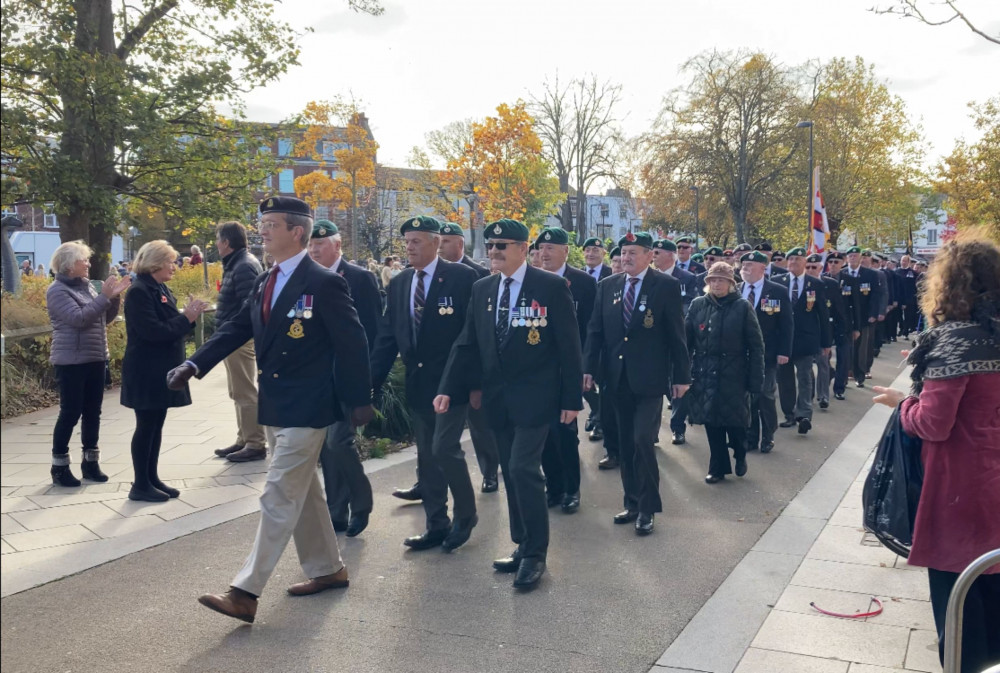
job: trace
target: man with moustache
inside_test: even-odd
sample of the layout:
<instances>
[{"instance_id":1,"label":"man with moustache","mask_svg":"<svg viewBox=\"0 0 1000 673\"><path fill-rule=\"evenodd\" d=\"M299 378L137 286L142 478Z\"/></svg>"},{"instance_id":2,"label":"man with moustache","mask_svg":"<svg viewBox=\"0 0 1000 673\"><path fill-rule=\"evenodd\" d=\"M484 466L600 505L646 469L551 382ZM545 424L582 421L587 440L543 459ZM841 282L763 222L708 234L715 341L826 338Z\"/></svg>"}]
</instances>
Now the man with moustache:
<instances>
[{"instance_id":1,"label":"man with moustache","mask_svg":"<svg viewBox=\"0 0 1000 673\"><path fill-rule=\"evenodd\" d=\"M345 420L330 425L320 456L328 508L336 531L346 531L347 537L355 537L367 527L373 504L372 487L364 470L356 445L356 434L350 423ZM342 255L342 239L337 226L328 220L322 219L315 222L308 248L309 256L319 264L344 278L347 282L355 308L364 327L370 350L374 347L381 308L381 299L375 274L347 262Z\"/></svg>"},{"instance_id":2,"label":"man with moustache","mask_svg":"<svg viewBox=\"0 0 1000 673\"><path fill-rule=\"evenodd\" d=\"M853 345L853 353L852 368L857 387L862 388L870 370L872 358L872 343L874 326L878 319L879 313L878 288L879 280L876 274L863 263L862 249L854 245L846 252L848 267L841 271L841 277L852 277L856 283L855 298L860 316L859 333Z\"/></svg>"},{"instance_id":3,"label":"man with moustache","mask_svg":"<svg viewBox=\"0 0 1000 673\"><path fill-rule=\"evenodd\" d=\"M861 314L859 285L856 277L842 273L846 259L845 253L833 251L827 255L828 277L838 283L839 293L851 328L843 334L835 335L836 363L833 379L833 391L835 399L842 401L846 399L845 395L848 378L854 359L854 344L859 338L863 320Z\"/></svg>"},{"instance_id":4,"label":"man with moustache","mask_svg":"<svg viewBox=\"0 0 1000 673\"><path fill-rule=\"evenodd\" d=\"M563 512L569 514L577 511L580 504L580 463L578 429L576 419L567 425L554 418L546 442L542 463L546 479L547 503L550 508L560 506ZM573 298L581 343L585 340L587 327L593 308L597 284L593 277L582 271L568 266L569 240L567 232L560 228L550 227L540 232L537 242L543 269L565 278Z\"/></svg>"},{"instance_id":5,"label":"man with moustache","mask_svg":"<svg viewBox=\"0 0 1000 673\"><path fill-rule=\"evenodd\" d=\"M439 221L432 217L418 216L405 220L400 230L405 240L408 267L390 284L386 310L372 356L372 376L377 391L389 375L397 356L401 354L406 370L406 397L417 447L418 474L426 522L425 533L405 539L403 543L412 550L424 550L439 546L450 552L465 543L478 522L474 492L461 444L461 436L466 420L467 395L455 395L448 411L436 414L433 403L451 348L463 328L473 285L478 279L474 271L464 264L448 262L438 256L441 239ZM449 519L447 501L449 489L452 493L454 522Z\"/></svg>"},{"instance_id":6,"label":"man with moustache","mask_svg":"<svg viewBox=\"0 0 1000 673\"><path fill-rule=\"evenodd\" d=\"M448 413L452 399L460 399L468 390L472 406L482 405L488 415L497 440L507 496L511 537L517 546L511 556L493 561L496 571L516 573L513 586L521 590L535 587L545 571L549 537L548 514L541 465L542 452L554 417L564 424L572 423L582 408L582 373L580 339L570 290L563 278L527 265L528 229L522 222L503 218L485 227L486 245L495 274L474 284L465 326L453 346L434 403L436 413Z\"/></svg>"},{"instance_id":7,"label":"man with moustache","mask_svg":"<svg viewBox=\"0 0 1000 673\"><path fill-rule=\"evenodd\" d=\"M649 233L629 233L620 240L624 273L613 276L599 284L586 344L584 388L592 387L595 375L599 370L609 393L614 396L618 427L625 509L613 518L616 524L634 523L637 535L647 535L653 532L655 514L662 511L655 445L660 425L664 394L676 399L682 398L690 386L690 362L686 345L683 310L679 281L651 268L653 241Z\"/></svg>"}]
</instances>

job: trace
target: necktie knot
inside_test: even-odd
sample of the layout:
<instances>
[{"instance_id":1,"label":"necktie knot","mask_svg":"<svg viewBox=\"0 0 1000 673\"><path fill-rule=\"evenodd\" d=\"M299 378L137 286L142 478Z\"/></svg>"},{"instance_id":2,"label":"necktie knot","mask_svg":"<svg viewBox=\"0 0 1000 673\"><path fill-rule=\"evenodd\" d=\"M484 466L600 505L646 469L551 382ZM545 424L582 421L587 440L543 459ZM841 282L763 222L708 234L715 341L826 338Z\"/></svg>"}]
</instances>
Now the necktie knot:
<instances>
[{"instance_id":1,"label":"necktie knot","mask_svg":"<svg viewBox=\"0 0 1000 673\"><path fill-rule=\"evenodd\" d=\"M512 283L514 279L511 277L507 277L504 281L505 288L509 288L509 287Z\"/></svg>"},{"instance_id":2,"label":"necktie knot","mask_svg":"<svg viewBox=\"0 0 1000 673\"><path fill-rule=\"evenodd\" d=\"M424 270L422 269L417 271L418 278L423 279L427 274L428 273Z\"/></svg>"}]
</instances>

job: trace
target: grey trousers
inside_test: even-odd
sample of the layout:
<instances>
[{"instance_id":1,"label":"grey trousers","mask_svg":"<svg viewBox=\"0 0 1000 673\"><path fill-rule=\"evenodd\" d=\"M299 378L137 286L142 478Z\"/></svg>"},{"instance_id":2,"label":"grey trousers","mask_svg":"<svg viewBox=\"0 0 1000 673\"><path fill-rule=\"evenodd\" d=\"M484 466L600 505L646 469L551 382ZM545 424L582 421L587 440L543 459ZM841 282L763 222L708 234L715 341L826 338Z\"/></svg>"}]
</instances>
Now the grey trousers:
<instances>
[{"instance_id":1,"label":"grey trousers","mask_svg":"<svg viewBox=\"0 0 1000 673\"><path fill-rule=\"evenodd\" d=\"M766 362L762 390L760 394L752 396L751 407L751 423L747 439L748 447L755 449L773 441L775 432L778 426L776 405L777 383L777 370L779 366L776 362Z\"/></svg>"},{"instance_id":2,"label":"grey trousers","mask_svg":"<svg viewBox=\"0 0 1000 673\"><path fill-rule=\"evenodd\" d=\"M447 506L447 495L450 488L454 501L454 519L459 520L469 518L476 513L475 497L464 453L461 447L461 437L467 416L466 405L453 405L445 414L412 412L413 427L417 448L417 461L427 530L439 530L448 529L450 525Z\"/></svg>"},{"instance_id":3,"label":"grey trousers","mask_svg":"<svg viewBox=\"0 0 1000 673\"><path fill-rule=\"evenodd\" d=\"M816 355L806 355L791 358L788 363L779 366L777 376L780 402L782 411L786 419L792 420L805 419L812 421L812 402L815 384L812 366Z\"/></svg>"},{"instance_id":4,"label":"grey trousers","mask_svg":"<svg viewBox=\"0 0 1000 673\"><path fill-rule=\"evenodd\" d=\"M830 394L831 374L831 361L832 353L829 355L824 355L822 351L815 356L816 371L815 394L818 401L829 401Z\"/></svg>"},{"instance_id":5,"label":"grey trousers","mask_svg":"<svg viewBox=\"0 0 1000 673\"><path fill-rule=\"evenodd\" d=\"M341 421L327 427L325 439L320 455L328 509L332 521L347 523L351 514L370 513L373 507L373 496L370 482L364 471L356 445L355 432L348 421Z\"/></svg>"}]
</instances>

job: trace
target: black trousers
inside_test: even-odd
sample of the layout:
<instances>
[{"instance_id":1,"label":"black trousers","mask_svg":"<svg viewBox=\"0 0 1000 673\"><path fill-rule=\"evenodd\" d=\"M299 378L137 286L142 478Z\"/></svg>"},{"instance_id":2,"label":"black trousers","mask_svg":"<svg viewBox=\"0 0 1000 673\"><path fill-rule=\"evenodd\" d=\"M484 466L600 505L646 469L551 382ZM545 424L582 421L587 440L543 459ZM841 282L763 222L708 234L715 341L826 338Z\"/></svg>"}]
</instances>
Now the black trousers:
<instances>
[{"instance_id":1,"label":"black trousers","mask_svg":"<svg viewBox=\"0 0 1000 673\"><path fill-rule=\"evenodd\" d=\"M524 427L508 424L502 427L494 427L503 475L507 500L512 541L518 545L521 558L546 559L549 540L549 529L548 512L545 493L545 482L541 467L541 459L550 426Z\"/></svg>"},{"instance_id":2,"label":"black trousers","mask_svg":"<svg viewBox=\"0 0 1000 673\"><path fill-rule=\"evenodd\" d=\"M615 406L619 437L620 469L624 492L624 505L627 510L649 515L663 511L659 490L659 471L655 447L662 418L663 396L637 396L630 389L624 374L616 393Z\"/></svg>"},{"instance_id":3,"label":"black trousers","mask_svg":"<svg viewBox=\"0 0 1000 673\"><path fill-rule=\"evenodd\" d=\"M355 430L348 421L339 421L328 427L326 436L320 455L328 509L333 521L344 523L349 522L349 516L371 512L373 507L373 495L370 482L365 472L357 450ZM345 416L350 414L345 410Z\"/></svg>"},{"instance_id":4,"label":"black trousers","mask_svg":"<svg viewBox=\"0 0 1000 673\"><path fill-rule=\"evenodd\" d=\"M708 474L715 476L722 476L732 473L732 464L729 452L731 446L733 451L733 457L737 460L745 459L746 433L745 428L732 426L723 426L706 424L705 429L710 448L710 457Z\"/></svg>"},{"instance_id":5,"label":"black trousers","mask_svg":"<svg viewBox=\"0 0 1000 673\"><path fill-rule=\"evenodd\" d=\"M488 421L488 417L484 409L473 409L471 405L465 405L467 409L467 418L471 439L482 476L486 479L496 479L499 467L499 457L496 439Z\"/></svg>"},{"instance_id":6,"label":"black trousers","mask_svg":"<svg viewBox=\"0 0 1000 673\"><path fill-rule=\"evenodd\" d=\"M980 673L991 666L1000 664L1000 574L987 574L979 577L970 587L964 606L962 642L961 673ZM939 643L939 656L943 665L945 638L944 632L947 603L959 574L928 568L931 601Z\"/></svg>"},{"instance_id":7,"label":"black trousers","mask_svg":"<svg viewBox=\"0 0 1000 673\"><path fill-rule=\"evenodd\" d=\"M578 423L575 418L570 424L564 424L557 420L551 424L542 457L542 465L546 481L546 491L551 494L578 494L580 487L581 472L580 466Z\"/></svg>"},{"instance_id":8,"label":"black trousers","mask_svg":"<svg viewBox=\"0 0 1000 673\"><path fill-rule=\"evenodd\" d=\"M590 409L588 417L588 421L593 420L598 423L600 423L600 394L598 388L596 387L588 391L583 391L583 398L589 404Z\"/></svg>"},{"instance_id":9,"label":"black trousers","mask_svg":"<svg viewBox=\"0 0 1000 673\"><path fill-rule=\"evenodd\" d=\"M868 374L871 368L873 347L872 343L874 327L874 323L868 323L860 329L860 336L854 341L853 358L853 367L854 377L856 381L861 382L868 378Z\"/></svg>"},{"instance_id":10,"label":"black trousers","mask_svg":"<svg viewBox=\"0 0 1000 673\"><path fill-rule=\"evenodd\" d=\"M466 405L453 405L445 414L412 412L413 427L417 448L417 461L427 530L447 529L450 525L447 506L447 496L450 488L454 501L453 515L456 520L468 518L476 514L475 496L461 443L461 435L465 425L467 414Z\"/></svg>"},{"instance_id":11,"label":"black trousers","mask_svg":"<svg viewBox=\"0 0 1000 673\"><path fill-rule=\"evenodd\" d=\"M854 340L852 334L847 334L837 337L835 345L836 359L836 363L833 381L833 391L837 394L844 394L847 385L849 372L853 365L853 361Z\"/></svg>"},{"instance_id":12,"label":"black trousers","mask_svg":"<svg viewBox=\"0 0 1000 673\"><path fill-rule=\"evenodd\" d=\"M68 454L70 440L76 425L82 418L81 433L83 450L98 449L100 423L105 377L105 361L98 361L89 363L72 365L56 365L55 370L60 392L60 408L58 418L54 427L52 453L56 455Z\"/></svg>"},{"instance_id":13,"label":"black trousers","mask_svg":"<svg viewBox=\"0 0 1000 673\"><path fill-rule=\"evenodd\" d=\"M140 410L135 409L136 425L131 444L131 453L134 471L134 487L142 489L157 486L160 482L158 475L158 461L161 445L163 427L167 413L167 409Z\"/></svg>"},{"instance_id":14,"label":"black trousers","mask_svg":"<svg viewBox=\"0 0 1000 673\"><path fill-rule=\"evenodd\" d=\"M759 445L765 445L773 441L774 435L778 426L776 401L777 389L777 372L779 365L775 362L765 362L764 382L761 393L751 396L751 423L747 440L747 446L754 449Z\"/></svg>"},{"instance_id":15,"label":"black trousers","mask_svg":"<svg viewBox=\"0 0 1000 673\"><path fill-rule=\"evenodd\" d=\"M610 457L619 458L620 454L619 449L619 433L617 423L617 413L615 409L615 404L614 395L608 390L602 386L601 390L600 413L600 418L602 430L604 437L603 444L606 454Z\"/></svg>"},{"instance_id":16,"label":"black trousers","mask_svg":"<svg viewBox=\"0 0 1000 673\"><path fill-rule=\"evenodd\" d=\"M687 408L687 404L686 397L682 397L677 399L672 399L671 404L671 411L670 428L673 433L685 434L686 430Z\"/></svg>"}]
</instances>

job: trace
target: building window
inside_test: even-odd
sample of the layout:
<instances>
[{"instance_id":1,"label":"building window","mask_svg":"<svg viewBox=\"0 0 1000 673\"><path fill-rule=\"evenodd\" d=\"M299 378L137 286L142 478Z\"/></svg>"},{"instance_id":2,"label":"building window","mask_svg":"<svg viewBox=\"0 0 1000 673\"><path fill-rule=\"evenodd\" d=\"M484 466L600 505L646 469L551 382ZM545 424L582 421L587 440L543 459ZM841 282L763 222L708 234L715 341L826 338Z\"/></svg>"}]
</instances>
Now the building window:
<instances>
[{"instance_id":1,"label":"building window","mask_svg":"<svg viewBox=\"0 0 1000 673\"><path fill-rule=\"evenodd\" d=\"M936 229L927 229L927 241L928 245L936 245L938 241L938 233Z\"/></svg>"},{"instance_id":2,"label":"building window","mask_svg":"<svg viewBox=\"0 0 1000 673\"><path fill-rule=\"evenodd\" d=\"M602 219L609 217L610 208L608 204L601 203L600 206L600 215Z\"/></svg>"},{"instance_id":3,"label":"building window","mask_svg":"<svg viewBox=\"0 0 1000 673\"><path fill-rule=\"evenodd\" d=\"M624 220L628 219L628 209L626 205L623 204L619 206L619 219Z\"/></svg>"},{"instance_id":4,"label":"building window","mask_svg":"<svg viewBox=\"0 0 1000 673\"><path fill-rule=\"evenodd\" d=\"M17 212L15 206L3 206L0 212L0 218L4 218L10 216L17 216Z\"/></svg>"},{"instance_id":5,"label":"building window","mask_svg":"<svg viewBox=\"0 0 1000 673\"><path fill-rule=\"evenodd\" d=\"M278 191L282 193L294 193L294 171L291 169L282 169L279 173L279 187Z\"/></svg>"},{"instance_id":6,"label":"building window","mask_svg":"<svg viewBox=\"0 0 1000 673\"><path fill-rule=\"evenodd\" d=\"M329 206L317 206L315 210L315 215L316 219L329 219Z\"/></svg>"},{"instance_id":7,"label":"building window","mask_svg":"<svg viewBox=\"0 0 1000 673\"><path fill-rule=\"evenodd\" d=\"M53 204L46 204L44 208L43 228L55 229L59 228L57 217L53 210Z\"/></svg>"},{"instance_id":8,"label":"building window","mask_svg":"<svg viewBox=\"0 0 1000 673\"><path fill-rule=\"evenodd\" d=\"M283 157L292 155L292 143L291 139L279 139L278 144L278 155Z\"/></svg>"},{"instance_id":9,"label":"building window","mask_svg":"<svg viewBox=\"0 0 1000 673\"><path fill-rule=\"evenodd\" d=\"M324 160L334 160L334 152L336 148L336 144L331 141L322 141L322 156Z\"/></svg>"}]
</instances>

